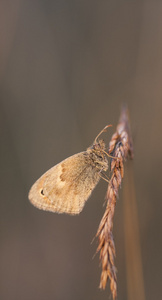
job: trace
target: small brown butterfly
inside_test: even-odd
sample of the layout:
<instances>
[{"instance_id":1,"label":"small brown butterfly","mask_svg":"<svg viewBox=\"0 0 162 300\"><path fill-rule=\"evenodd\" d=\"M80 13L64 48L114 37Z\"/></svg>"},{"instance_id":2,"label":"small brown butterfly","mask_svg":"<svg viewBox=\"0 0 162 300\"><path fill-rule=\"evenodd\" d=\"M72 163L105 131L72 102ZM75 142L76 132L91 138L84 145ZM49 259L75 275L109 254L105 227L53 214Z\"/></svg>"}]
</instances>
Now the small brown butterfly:
<instances>
[{"instance_id":1,"label":"small brown butterfly","mask_svg":"<svg viewBox=\"0 0 162 300\"><path fill-rule=\"evenodd\" d=\"M29 199L33 205L40 209L60 213L66 213L74 215L79 214L82 210L86 201L89 197L102 176L102 172L107 171L108 167L108 161L106 156L110 156L105 150L105 144L103 140L97 141L99 135L107 129L111 125L107 125L99 134L96 138L92 146L85 151L74 155L69 157L53 167L41 176L34 184L31 188L29 194Z\"/></svg>"}]
</instances>

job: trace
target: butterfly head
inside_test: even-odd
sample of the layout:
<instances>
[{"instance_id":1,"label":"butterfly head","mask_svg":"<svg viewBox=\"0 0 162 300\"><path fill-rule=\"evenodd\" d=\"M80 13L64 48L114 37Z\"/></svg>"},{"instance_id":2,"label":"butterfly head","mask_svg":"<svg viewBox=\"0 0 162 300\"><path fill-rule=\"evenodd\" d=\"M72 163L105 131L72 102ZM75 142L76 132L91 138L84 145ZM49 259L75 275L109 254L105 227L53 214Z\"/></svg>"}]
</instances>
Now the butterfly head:
<instances>
[{"instance_id":1,"label":"butterfly head","mask_svg":"<svg viewBox=\"0 0 162 300\"><path fill-rule=\"evenodd\" d=\"M105 142L102 140L98 140L93 143L93 145L88 148L87 151L90 155L92 160L93 161L95 166L100 169L106 171L108 167L107 154L105 150L106 149Z\"/></svg>"}]
</instances>

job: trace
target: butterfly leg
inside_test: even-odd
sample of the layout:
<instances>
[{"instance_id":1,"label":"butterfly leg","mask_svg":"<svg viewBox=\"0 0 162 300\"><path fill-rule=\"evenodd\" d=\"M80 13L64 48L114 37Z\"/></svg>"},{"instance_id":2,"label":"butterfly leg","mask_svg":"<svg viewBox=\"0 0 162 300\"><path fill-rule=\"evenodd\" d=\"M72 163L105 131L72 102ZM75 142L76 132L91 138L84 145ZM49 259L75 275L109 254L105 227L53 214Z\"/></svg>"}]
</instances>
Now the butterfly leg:
<instances>
[{"instance_id":1,"label":"butterfly leg","mask_svg":"<svg viewBox=\"0 0 162 300\"><path fill-rule=\"evenodd\" d=\"M106 174L102 172L102 169L99 173L99 176L104 180L109 183L110 180L108 178ZM102 175L101 176L101 174L102 174ZM105 177L104 178L104 176L105 176Z\"/></svg>"},{"instance_id":2,"label":"butterfly leg","mask_svg":"<svg viewBox=\"0 0 162 300\"><path fill-rule=\"evenodd\" d=\"M107 182L109 183L109 179L107 175L105 174L103 169L99 169L101 168L96 166L99 170L99 174L100 178L101 178ZM105 176L105 177L104 178L104 176Z\"/></svg>"}]
</instances>

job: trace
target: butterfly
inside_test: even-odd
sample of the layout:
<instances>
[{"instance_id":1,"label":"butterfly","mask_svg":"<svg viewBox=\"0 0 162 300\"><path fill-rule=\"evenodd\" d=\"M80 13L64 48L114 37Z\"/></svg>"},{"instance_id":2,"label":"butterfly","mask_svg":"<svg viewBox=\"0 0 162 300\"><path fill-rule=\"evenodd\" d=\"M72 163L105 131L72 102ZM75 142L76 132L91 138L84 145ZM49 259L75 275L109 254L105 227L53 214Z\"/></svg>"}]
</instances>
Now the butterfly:
<instances>
[{"instance_id":1,"label":"butterfly","mask_svg":"<svg viewBox=\"0 0 162 300\"><path fill-rule=\"evenodd\" d=\"M108 168L108 163L107 156L111 156L105 151L106 148L104 140L98 140L98 138L102 132L105 132L107 128L112 125L107 125L96 137L93 144L87 150L71 156L56 165L50 169L39 178L34 184L31 188L29 192L29 199L32 204L36 207L43 210L60 213L65 213L73 215L79 214L82 210L85 204L88 199L104 173Z\"/></svg>"}]
</instances>

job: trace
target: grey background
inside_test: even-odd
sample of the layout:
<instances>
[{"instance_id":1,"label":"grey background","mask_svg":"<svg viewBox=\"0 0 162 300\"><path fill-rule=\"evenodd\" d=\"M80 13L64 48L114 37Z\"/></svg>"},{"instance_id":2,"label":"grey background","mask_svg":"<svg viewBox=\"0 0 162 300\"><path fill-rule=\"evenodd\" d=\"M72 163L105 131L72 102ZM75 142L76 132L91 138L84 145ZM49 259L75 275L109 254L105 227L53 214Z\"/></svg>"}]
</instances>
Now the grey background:
<instances>
[{"instance_id":1,"label":"grey background","mask_svg":"<svg viewBox=\"0 0 162 300\"><path fill-rule=\"evenodd\" d=\"M127 103L130 111L132 131L134 140L135 158L133 162L137 201L146 299L160 299L162 295L161 282L161 255L162 251L161 230L161 205L162 186L161 182L162 150L161 134L162 120L162 2L153 0L147 1L78 1L11 0L0 2L0 129L1 137L0 174L1 190L0 213L1 230L0 265L0 299L67 299L108 299L110 292L109 287L103 292L98 289L100 274L98 255L92 261L97 245L96 241L91 244L104 210L103 205L107 184L101 181L81 214L76 217L54 214L38 210L30 204L27 197L29 188L40 175L61 160L75 153L85 150L93 141L98 132L107 124L115 125L104 136L107 143L115 129L122 103ZM121 195L116 207L114 226L114 233L117 253L116 264L118 271L118 299L127 299L122 204Z\"/></svg>"}]
</instances>

